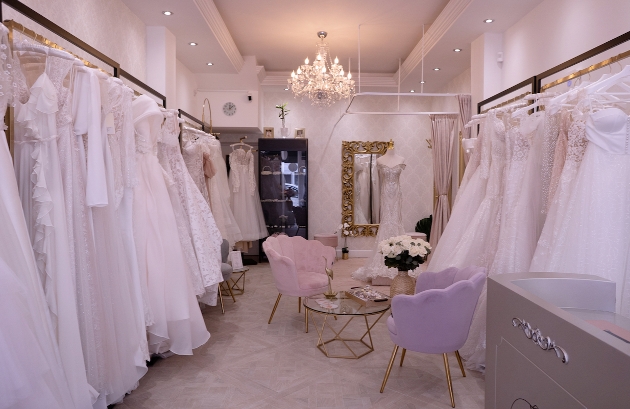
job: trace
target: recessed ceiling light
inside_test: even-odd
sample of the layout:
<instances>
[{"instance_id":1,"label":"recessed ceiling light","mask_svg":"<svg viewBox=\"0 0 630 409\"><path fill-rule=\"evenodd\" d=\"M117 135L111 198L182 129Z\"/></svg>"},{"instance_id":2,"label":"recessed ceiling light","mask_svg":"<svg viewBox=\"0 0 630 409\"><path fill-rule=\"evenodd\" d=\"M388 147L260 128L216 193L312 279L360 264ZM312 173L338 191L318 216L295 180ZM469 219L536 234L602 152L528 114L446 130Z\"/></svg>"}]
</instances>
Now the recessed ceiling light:
<instances>
[{"instance_id":1,"label":"recessed ceiling light","mask_svg":"<svg viewBox=\"0 0 630 409\"><path fill-rule=\"evenodd\" d=\"M286 91L287 91L290 89L288 88L283 89Z\"/></svg>"},{"instance_id":2,"label":"recessed ceiling light","mask_svg":"<svg viewBox=\"0 0 630 409\"><path fill-rule=\"evenodd\" d=\"M463 51L459 48L456 48L452 51L456 52L460 52Z\"/></svg>"},{"instance_id":3,"label":"recessed ceiling light","mask_svg":"<svg viewBox=\"0 0 630 409\"><path fill-rule=\"evenodd\" d=\"M420 81L420 84L424 84L426 82L424 81Z\"/></svg>"},{"instance_id":4,"label":"recessed ceiling light","mask_svg":"<svg viewBox=\"0 0 630 409\"><path fill-rule=\"evenodd\" d=\"M173 14L171 11L163 11L163 14L167 16L169 16Z\"/></svg>"},{"instance_id":5,"label":"recessed ceiling light","mask_svg":"<svg viewBox=\"0 0 630 409\"><path fill-rule=\"evenodd\" d=\"M485 19L484 22L487 23L491 23L495 20L491 19Z\"/></svg>"},{"instance_id":6,"label":"recessed ceiling light","mask_svg":"<svg viewBox=\"0 0 630 409\"><path fill-rule=\"evenodd\" d=\"M212 62L208 62L207 64L208 66L212 66L214 64Z\"/></svg>"},{"instance_id":7,"label":"recessed ceiling light","mask_svg":"<svg viewBox=\"0 0 630 409\"><path fill-rule=\"evenodd\" d=\"M198 44L195 42L190 42L189 45L193 46L197 46Z\"/></svg>"},{"instance_id":8,"label":"recessed ceiling light","mask_svg":"<svg viewBox=\"0 0 630 409\"><path fill-rule=\"evenodd\" d=\"M415 93L415 90L411 89L410 91L411 93Z\"/></svg>"},{"instance_id":9,"label":"recessed ceiling light","mask_svg":"<svg viewBox=\"0 0 630 409\"><path fill-rule=\"evenodd\" d=\"M436 71L439 71L441 69L437 67L432 70Z\"/></svg>"}]
</instances>

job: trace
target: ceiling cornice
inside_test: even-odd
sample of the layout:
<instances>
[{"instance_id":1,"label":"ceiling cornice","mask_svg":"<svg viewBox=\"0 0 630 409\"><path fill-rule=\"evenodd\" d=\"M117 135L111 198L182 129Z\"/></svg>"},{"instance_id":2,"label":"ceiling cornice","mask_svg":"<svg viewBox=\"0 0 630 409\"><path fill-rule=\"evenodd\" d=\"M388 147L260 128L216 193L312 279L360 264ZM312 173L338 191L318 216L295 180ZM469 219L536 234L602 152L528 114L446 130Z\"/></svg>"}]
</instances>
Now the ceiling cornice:
<instances>
[{"instance_id":1,"label":"ceiling cornice","mask_svg":"<svg viewBox=\"0 0 630 409\"><path fill-rule=\"evenodd\" d=\"M213 0L194 0L194 2L228 58L237 72L240 72L244 64L244 60L234 41Z\"/></svg>"},{"instance_id":2,"label":"ceiling cornice","mask_svg":"<svg viewBox=\"0 0 630 409\"><path fill-rule=\"evenodd\" d=\"M361 86L374 87L397 87L398 84L395 78L391 74L373 73L361 73ZM265 78L260 82L261 86L287 86L287 82L290 77L291 72L272 71L274 72L267 72ZM358 77L353 77L356 81L354 85L358 87Z\"/></svg>"},{"instance_id":3,"label":"ceiling cornice","mask_svg":"<svg viewBox=\"0 0 630 409\"><path fill-rule=\"evenodd\" d=\"M424 38L420 40L405 60L400 69L403 82L409 74L415 70L418 65L422 62L423 54L426 56L431 49L435 46L442 37L457 20L467 7L471 4L473 0L450 0L449 2L440 13L436 19L425 33ZM398 71L393 77L398 79ZM423 39L425 42L423 51Z\"/></svg>"}]
</instances>

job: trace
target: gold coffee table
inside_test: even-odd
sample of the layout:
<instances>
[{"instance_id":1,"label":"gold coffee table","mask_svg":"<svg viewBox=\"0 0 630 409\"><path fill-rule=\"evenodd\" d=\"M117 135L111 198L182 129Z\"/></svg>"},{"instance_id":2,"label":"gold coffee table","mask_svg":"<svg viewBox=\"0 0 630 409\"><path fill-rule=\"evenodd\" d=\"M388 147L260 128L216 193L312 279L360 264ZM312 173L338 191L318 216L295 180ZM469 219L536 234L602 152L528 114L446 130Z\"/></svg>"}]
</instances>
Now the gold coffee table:
<instances>
[{"instance_id":1,"label":"gold coffee table","mask_svg":"<svg viewBox=\"0 0 630 409\"><path fill-rule=\"evenodd\" d=\"M318 334L317 348L325 355L330 358L358 359L374 351L374 348L371 335L371 330L374 326L391 307L388 303L367 308L355 301L346 297L344 292L339 292L338 296L343 298L328 299L332 302L337 305L337 308L329 309L323 307L317 303L316 299L325 300L323 295L304 298L303 304L306 309L306 324L308 329L309 315L313 322ZM365 331L361 337L357 338L343 338L342 333L355 318L359 318L363 317L365 324ZM341 342L347 349L351 355L334 355L328 350L327 345L334 342ZM349 320L337 331L329 324L334 316L335 321L339 317L349 317ZM365 352L358 354L352 349L351 344L357 344L357 343L369 348ZM330 329L335 336L324 341L324 331L326 328ZM319 326L315 320L315 314L323 316L323 320ZM376 316L376 320L369 325L368 316ZM369 340L369 344L365 341L366 335Z\"/></svg>"},{"instance_id":2,"label":"gold coffee table","mask_svg":"<svg viewBox=\"0 0 630 409\"><path fill-rule=\"evenodd\" d=\"M238 270L233 270L233 275L230 279L231 283L230 287L232 291L235 295L242 295L245 290L245 272L249 271L249 267L244 267ZM235 280L233 276L239 275ZM238 283L241 282L241 284Z\"/></svg>"}]
</instances>

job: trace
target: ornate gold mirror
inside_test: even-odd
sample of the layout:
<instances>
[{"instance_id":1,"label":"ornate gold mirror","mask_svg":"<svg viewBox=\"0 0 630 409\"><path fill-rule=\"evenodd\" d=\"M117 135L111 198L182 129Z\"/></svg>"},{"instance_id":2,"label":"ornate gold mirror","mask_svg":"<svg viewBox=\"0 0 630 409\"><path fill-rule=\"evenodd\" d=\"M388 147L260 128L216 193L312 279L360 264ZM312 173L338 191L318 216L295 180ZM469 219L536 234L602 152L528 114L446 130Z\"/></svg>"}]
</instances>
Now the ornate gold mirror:
<instances>
[{"instance_id":1,"label":"ornate gold mirror","mask_svg":"<svg viewBox=\"0 0 630 409\"><path fill-rule=\"evenodd\" d=\"M352 236L376 236L379 225L380 209L379 205L380 199L380 194L378 174L376 167L376 159L387 152L388 142L380 141L365 142L361 141L342 141L342 223L349 223Z\"/></svg>"}]
</instances>

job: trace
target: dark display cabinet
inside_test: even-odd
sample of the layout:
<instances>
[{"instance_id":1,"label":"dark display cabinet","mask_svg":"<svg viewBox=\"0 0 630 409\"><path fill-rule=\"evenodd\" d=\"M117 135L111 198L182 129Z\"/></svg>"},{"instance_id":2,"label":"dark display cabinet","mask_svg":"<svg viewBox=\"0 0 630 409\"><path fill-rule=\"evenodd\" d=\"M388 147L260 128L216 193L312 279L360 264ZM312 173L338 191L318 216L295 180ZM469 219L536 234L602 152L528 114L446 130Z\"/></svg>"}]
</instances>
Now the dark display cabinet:
<instances>
[{"instance_id":1,"label":"dark display cabinet","mask_svg":"<svg viewBox=\"0 0 630 409\"><path fill-rule=\"evenodd\" d=\"M260 198L266 225L270 235L277 233L283 233L289 236L301 236L308 239L308 139L267 139L261 138L258 142L259 156L258 165ZM266 259L261 247L260 254L262 259Z\"/></svg>"}]
</instances>

